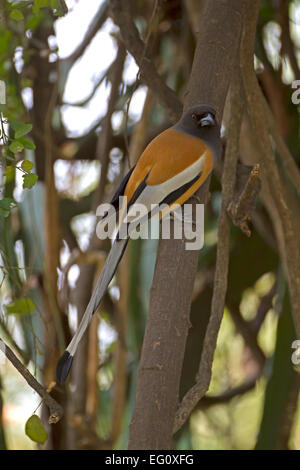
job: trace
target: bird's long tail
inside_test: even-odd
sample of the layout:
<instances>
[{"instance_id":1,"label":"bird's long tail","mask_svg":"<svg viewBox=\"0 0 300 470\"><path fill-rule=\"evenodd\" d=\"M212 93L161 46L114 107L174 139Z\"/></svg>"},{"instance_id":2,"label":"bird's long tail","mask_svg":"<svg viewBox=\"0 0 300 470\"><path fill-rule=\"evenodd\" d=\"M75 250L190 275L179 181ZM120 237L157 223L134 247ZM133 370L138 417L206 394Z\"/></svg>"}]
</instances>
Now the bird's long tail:
<instances>
[{"instance_id":1,"label":"bird's long tail","mask_svg":"<svg viewBox=\"0 0 300 470\"><path fill-rule=\"evenodd\" d=\"M61 357L57 365L56 372L57 379L61 384L65 381L69 373L76 350L81 339L88 326L92 316L98 307L115 272L119 262L122 257L129 239L116 239L113 244L107 258L101 274L87 307L75 334L67 348Z\"/></svg>"}]
</instances>

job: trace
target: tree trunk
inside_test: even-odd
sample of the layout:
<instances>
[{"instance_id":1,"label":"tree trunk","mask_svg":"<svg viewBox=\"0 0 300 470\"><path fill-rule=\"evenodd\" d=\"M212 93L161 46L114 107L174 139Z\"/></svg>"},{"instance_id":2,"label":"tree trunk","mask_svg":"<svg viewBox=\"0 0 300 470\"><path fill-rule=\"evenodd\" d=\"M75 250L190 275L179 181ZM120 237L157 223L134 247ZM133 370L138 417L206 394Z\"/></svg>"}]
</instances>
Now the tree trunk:
<instances>
[{"instance_id":1,"label":"tree trunk","mask_svg":"<svg viewBox=\"0 0 300 470\"><path fill-rule=\"evenodd\" d=\"M130 432L129 449L172 449L172 433L176 409L178 404L179 386L186 339L190 323L189 316L193 287L197 267L198 251L186 251L184 241L180 240L160 240L150 301L149 317L147 325L139 371L136 398ZM206 3L200 24L195 55L190 79L184 102L184 109L201 102L215 107L220 122L237 55L242 26L243 11L251 1L232 0L234 1L212 0ZM208 184L198 194L202 203L206 200L208 193Z\"/></svg>"}]
</instances>

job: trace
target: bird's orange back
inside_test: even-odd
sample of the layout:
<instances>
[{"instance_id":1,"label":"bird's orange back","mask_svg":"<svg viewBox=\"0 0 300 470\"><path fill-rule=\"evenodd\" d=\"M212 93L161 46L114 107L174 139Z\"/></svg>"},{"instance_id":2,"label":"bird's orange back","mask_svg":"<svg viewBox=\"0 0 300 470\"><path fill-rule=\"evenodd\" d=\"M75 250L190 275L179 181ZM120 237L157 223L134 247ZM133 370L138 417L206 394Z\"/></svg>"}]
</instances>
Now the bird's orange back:
<instances>
[{"instance_id":1,"label":"bird's orange back","mask_svg":"<svg viewBox=\"0 0 300 470\"><path fill-rule=\"evenodd\" d=\"M151 186L160 184L178 174L197 160L206 152L206 159L203 170L205 177L212 171L213 163L213 159L210 151L203 141L195 137L185 134L174 129L170 128L160 134L150 142L142 154L128 182L124 193L129 201L140 183L145 177L149 173L147 180L147 185Z\"/></svg>"}]
</instances>

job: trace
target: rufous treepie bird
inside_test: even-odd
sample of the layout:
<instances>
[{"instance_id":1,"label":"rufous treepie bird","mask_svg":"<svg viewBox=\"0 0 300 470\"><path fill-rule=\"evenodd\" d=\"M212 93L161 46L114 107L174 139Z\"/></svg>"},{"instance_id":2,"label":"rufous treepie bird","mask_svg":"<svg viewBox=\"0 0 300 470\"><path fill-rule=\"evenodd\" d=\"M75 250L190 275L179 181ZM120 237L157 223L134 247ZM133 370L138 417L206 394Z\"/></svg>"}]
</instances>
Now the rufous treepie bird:
<instances>
[{"instance_id":1,"label":"rufous treepie bird","mask_svg":"<svg viewBox=\"0 0 300 470\"><path fill-rule=\"evenodd\" d=\"M221 147L220 129L215 119L216 111L208 105L198 105L188 109L175 125L161 133L150 142L140 157L137 163L126 175L111 201L111 205L118 210L119 196L127 196L127 210L136 203L146 206L150 216L151 204L168 204L171 211L173 206L184 204L200 187L206 180L212 171L215 161L221 159ZM100 277L76 332L67 348L58 362L56 371L58 382L63 383L67 377L78 345L90 321L92 316L99 306L101 300L104 295L120 261L126 247L129 238L119 238L120 228L119 223L119 231L113 243Z\"/></svg>"}]
</instances>

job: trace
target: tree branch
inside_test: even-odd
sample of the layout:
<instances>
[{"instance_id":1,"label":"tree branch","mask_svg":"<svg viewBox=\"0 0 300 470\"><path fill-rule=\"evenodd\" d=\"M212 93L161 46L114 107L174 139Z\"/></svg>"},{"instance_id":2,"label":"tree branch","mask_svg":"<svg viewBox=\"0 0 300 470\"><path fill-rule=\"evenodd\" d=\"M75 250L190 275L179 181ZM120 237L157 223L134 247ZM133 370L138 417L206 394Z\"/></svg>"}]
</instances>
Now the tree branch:
<instances>
[{"instance_id":1,"label":"tree branch","mask_svg":"<svg viewBox=\"0 0 300 470\"><path fill-rule=\"evenodd\" d=\"M255 30L251 21L245 22L245 30L243 35L240 61L248 111L249 116L255 136L262 167L268 185L277 209L282 227L282 233L284 244L284 248L285 264L290 293L296 331L300 336L300 276L299 272L300 264L299 249L295 234L293 223L291 217L291 213L286 201L282 183L276 163L267 129L265 125L266 119L265 107L261 91L259 87L253 66L253 47L255 39ZM248 20L257 15L260 5L260 0L254 0L248 13Z\"/></svg>"},{"instance_id":2,"label":"tree branch","mask_svg":"<svg viewBox=\"0 0 300 470\"><path fill-rule=\"evenodd\" d=\"M198 252L185 250L185 240L160 240L150 300L150 307L139 371L135 406L130 430L129 449L168 449L172 447L172 432L178 400L180 378L189 323L189 314L193 289L193 284L197 268ZM216 108L220 122L237 52L244 8L249 1L232 0L229 4L219 0L212 0L206 3L199 27L199 35L188 90L185 96L185 109L200 102L209 104ZM208 194L208 183L198 192L201 202L205 202Z\"/></svg>"},{"instance_id":3,"label":"tree branch","mask_svg":"<svg viewBox=\"0 0 300 470\"><path fill-rule=\"evenodd\" d=\"M257 163L252 169L249 176L245 186L239 195L235 198L229 202L227 209L228 214L231 218L233 223L237 226L249 237L252 234L248 226L248 221L251 220L251 215L255 208L258 193L260 189L261 184L259 178L259 166Z\"/></svg>"},{"instance_id":4,"label":"tree branch","mask_svg":"<svg viewBox=\"0 0 300 470\"><path fill-rule=\"evenodd\" d=\"M216 265L211 312L210 318L205 335L198 375L199 378L197 382L185 395L176 414L173 433L177 432L189 416L193 409L208 389L211 377L211 372L214 353L216 346L217 338L224 310L227 287L228 268L229 262L230 234L230 221L228 217L227 210L228 205L232 199L234 193L235 183L235 179L239 147L239 139L242 117L242 108L241 91L239 83L239 77L238 75L232 83L231 92L231 115L229 125L228 141L226 146L224 166L222 178L222 204L218 227L218 239Z\"/></svg>"},{"instance_id":5,"label":"tree branch","mask_svg":"<svg viewBox=\"0 0 300 470\"><path fill-rule=\"evenodd\" d=\"M231 400L237 396L241 395L250 391L256 386L257 382L260 378L261 374L255 376L246 380L241 384L237 386L227 390L221 394L215 396L211 395L203 397L196 408L200 409L206 408L218 404L222 404L227 403Z\"/></svg>"},{"instance_id":6,"label":"tree branch","mask_svg":"<svg viewBox=\"0 0 300 470\"><path fill-rule=\"evenodd\" d=\"M141 38L137 29L132 19L131 11L128 4L121 0L111 0L110 4L111 8L111 15L116 25L119 26L122 39L126 48L134 58L139 67L139 72L141 79L153 92L160 102L167 110L174 121L180 116L182 109L182 104L175 94L163 81L156 69L153 63L145 53L145 45Z\"/></svg>"},{"instance_id":7,"label":"tree branch","mask_svg":"<svg viewBox=\"0 0 300 470\"><path fill-rule=\"evenodd\" d=\"M276 280L273 285L269 291L262 297L261 297L259 305L257 311L256 316L249 322L250 330L257 335L265 318L267 313L271 309L273 304L273 300L278 288L278 283Z\"/></svg>"},{"instance_id":8,"label":"tree branch","mask_svg":"<svg viewBox=\"0 0 300 470\"><path fill-rule=\"evenodd\" d=\"M244 340L246 345L250 349L252 354L260 369L262 370L264 366L266 358L264 353L258 344L257 338L258 331L251 329L252 324L248 321L244 320L240 313L239 305L231 299L227 297L226 301L226 305L229 310L230 315L234 323L238 333L240 333ZM262 316L263 312L266 316L267 310L260 310L261 318Z\"/></svg>"},{"instance_id":9,"label":"tree branch","mask_svg":"<svg viewBox=\"0 0 300 470\"><path fill-rule=\"evenodd\" d=\"M92 21L88 28L88 29L82 41L72 54L66 58L61 61L63 63L67 63L69 68L75 63L78 58L82 56L88 46L91 42L94 37L100 29L107 18L109 2L106 0L99 8Z\"/></svg>"},{"instance_id":10,"label":"tree branch","mask_svg":"<svg viewBox=\"0 0 300 470\"><path fill-rule=\"evenodd\" d=\"M285 142L278 129L276 122L268 104L264 96L261 94L261 99L265 108L265 112L270 133L274 140L278 151L281 158L287 175L294 187L299 196L300 194L300 172L298 167Z\"/></svg>"},{"instance_id":11,"label":"tree branch","mask_svg":"<svg viewBox=\"0 0 300 470\"><path fill-rule=\"evenodd\" d=\"M111 141L113 133L111 120L113 112L115 111L116 103L119 96L119 89L122 78L124 63L126 55L126 51L123 44L119 43L118 48L117 56L113 65L111 73L111 90L106 114L102 124L102 129L98 138L96 150L96 158L101 164L101 170L100 181L94 193L92 205L92 210L95 211L98 205L103 199L105 191L105 185L107 178L107 174L109 163L109 151L111 147Z\"/></svg>"},{"instance_id":12,"label":"tree branch","mask_svg":"<svg viewBox=\"0 0 300 470\"><path fill-rule=\"evenodd\" d=\"M289 9L290 2L285 0L280 0L279 9L279 23L281 27L281 41L282 45L281 52L284 61L285 55L289 58L292 69L295 75L296 80L300 80L300 71L297 56L295 52L295 47L291 38L290 24Z\"/></svg>"},{"instance_id":13,"label":"tree branch","mask_svg":"<svg viewBox=\"0 0 300 470\"><path fill-rule=\"evenodd\" d=\"M109 75L111 71L113 64L111 64L101 75L96 81L92 90L88 96L82 100L74 103L64 102L60 103L64 106L67 106L82 107L86 106L89 102L94 96L99 88L103 82Z\"/></svg>"},{"instance_id":14,"label":"tree branch","mask_svg":"<svg viewBox=\"0 0 300 470\"><path fill-rule=\"evenodd\" d=\"M63 410L61 406L52 398L44 388L21 362L16 356L9 346L0 339L0 350L4 353L7 358L23 377L31 388L37 392L43 400L49 409L50 414L48 422L51 424L57 423L63 416Z\"/></svg>"}]
</instances>

